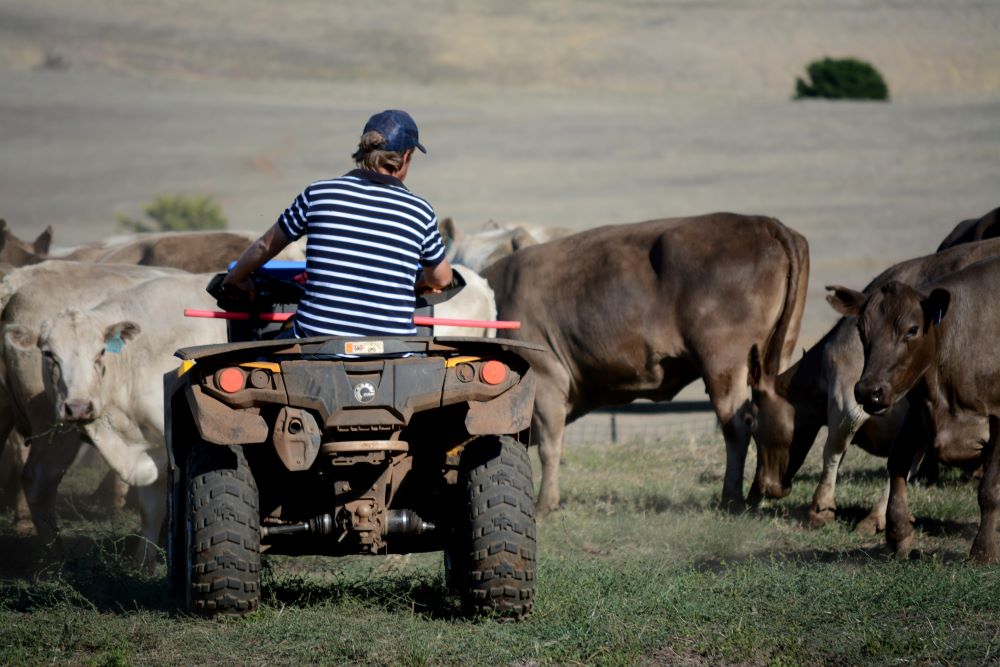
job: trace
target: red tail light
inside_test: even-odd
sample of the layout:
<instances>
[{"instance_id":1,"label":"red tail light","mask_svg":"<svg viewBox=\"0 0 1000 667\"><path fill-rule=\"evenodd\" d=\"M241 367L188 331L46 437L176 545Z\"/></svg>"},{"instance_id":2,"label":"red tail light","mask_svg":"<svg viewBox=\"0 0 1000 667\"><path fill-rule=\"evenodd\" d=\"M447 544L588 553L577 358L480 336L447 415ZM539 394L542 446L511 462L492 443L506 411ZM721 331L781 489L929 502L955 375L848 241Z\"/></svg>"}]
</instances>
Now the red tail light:
<instances>
[{"instance_id":1,"label":"red tail light","mask_svg":"<svg viewBox=\"0 0 1000 667\"><path fill-rule=\"evenodd\" d=\"M481 368L481 378L484 383L492 385L497 385L502 383L506 380L508 371L507 367L502 362L495 360L490 360L483 364Z\"/></svg>"},{"instance_id":2,"label":"red tail light","mask_svg":"<svg viewBox=\"0 0 1000 667\"><path fill-rule=\"evenodd\" d=\"M230 393L234 393L243 389L245 380L243 372L240 369L233 367L222 369L216 376L216 384L221 390Z\"/></svg>"}]
</instances>

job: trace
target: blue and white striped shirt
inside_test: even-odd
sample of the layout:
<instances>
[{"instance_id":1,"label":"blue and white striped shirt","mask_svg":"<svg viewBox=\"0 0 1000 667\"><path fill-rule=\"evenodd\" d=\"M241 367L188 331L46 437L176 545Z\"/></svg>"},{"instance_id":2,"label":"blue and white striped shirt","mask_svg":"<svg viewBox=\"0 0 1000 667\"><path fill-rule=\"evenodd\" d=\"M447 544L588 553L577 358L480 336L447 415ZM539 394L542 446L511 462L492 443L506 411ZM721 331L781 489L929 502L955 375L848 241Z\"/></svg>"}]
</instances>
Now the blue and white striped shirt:
<instances>
[{"instance_id":1,"label":"blue and white striped shirt","mask_svg":"<svg viewBox=\"0 0 1000 667\"><path fill-rule=\"evenodd\" d=\"M407 335L417 333L413 320L415 301L414 287L420 267L434 267L445 258L445 249L438 231L436 215L428 202L408 191L398 179L368 170L356 169L341 177L312 183L294 201L277 220L281 229L292 241L307 235L306 290L295 317L295 334L300 337L331 335L350 336Z\"/></svg>"}]
</instances>

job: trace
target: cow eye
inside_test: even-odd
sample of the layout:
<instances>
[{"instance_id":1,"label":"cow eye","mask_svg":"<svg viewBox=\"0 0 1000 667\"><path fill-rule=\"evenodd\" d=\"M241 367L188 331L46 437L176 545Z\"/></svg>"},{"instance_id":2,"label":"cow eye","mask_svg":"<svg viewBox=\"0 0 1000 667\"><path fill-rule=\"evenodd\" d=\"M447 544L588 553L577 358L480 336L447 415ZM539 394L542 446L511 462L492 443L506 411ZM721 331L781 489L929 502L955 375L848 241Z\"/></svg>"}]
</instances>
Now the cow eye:
<instances>
[{"instance_id":1,"label":"cow eye","mask_svg":"<svg viewBox=\"0 0 1000 667\"><path fill-rule=\"evenodd\" d=\"M906 334L907 337L910 338L916 337L919 332L919 327L915 325L909 328Z\"/></svg>"}]
</instances>

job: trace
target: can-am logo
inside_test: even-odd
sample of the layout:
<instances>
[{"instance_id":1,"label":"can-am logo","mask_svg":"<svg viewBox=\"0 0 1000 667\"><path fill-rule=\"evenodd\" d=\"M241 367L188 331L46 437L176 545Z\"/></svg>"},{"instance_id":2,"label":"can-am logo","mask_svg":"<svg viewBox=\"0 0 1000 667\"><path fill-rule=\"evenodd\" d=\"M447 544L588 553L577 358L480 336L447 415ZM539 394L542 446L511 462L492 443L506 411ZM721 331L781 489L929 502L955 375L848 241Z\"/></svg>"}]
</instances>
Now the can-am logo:
<instances>
[{"instance_id":1,"label":"can-am logo","mask_svg":"<svg viewBox=\"0 0 1000 667\"><path fill-rule=\"evenodd\" d=\"M358 402L365 403L369 402L375 397L376 389L372 383L368 382L362 382L354 386L353 394Z\"/></svg>"}]
</instances>

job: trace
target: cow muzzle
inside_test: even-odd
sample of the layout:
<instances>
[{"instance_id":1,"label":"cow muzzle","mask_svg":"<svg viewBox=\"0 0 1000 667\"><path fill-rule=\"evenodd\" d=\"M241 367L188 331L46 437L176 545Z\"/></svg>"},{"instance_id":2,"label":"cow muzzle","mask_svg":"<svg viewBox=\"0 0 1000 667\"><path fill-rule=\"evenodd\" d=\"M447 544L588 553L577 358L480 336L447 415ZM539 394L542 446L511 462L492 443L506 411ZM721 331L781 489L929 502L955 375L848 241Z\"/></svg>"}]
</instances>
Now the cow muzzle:
<instances>
[{"instance_id":1,"label":"cow muzzle","mask_svg":"<svg viewBox=\"0 0 1000 667\"><path fill-rule=\"evenodd\" d=\"M72 399L64 402L61 416L64 421L89 421L96 418L96 408L94 402L89 399Z\"/></svg>"},{"instance_id":2,"label":"cow muzzle","mask_svg":"<svg viewBox=\"0 0 1000 667\"><path fill-rule=\"evenodd\" d=\"M870 383L863 379L855 385L854 391L856 401L868 414L876 416L885 414L891 405L890 396L890 389L886 383L878 382Z\"/></svg>"}]
</instances>

